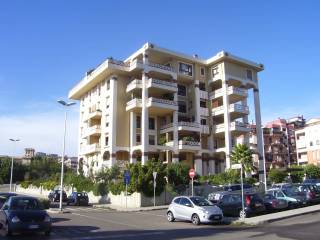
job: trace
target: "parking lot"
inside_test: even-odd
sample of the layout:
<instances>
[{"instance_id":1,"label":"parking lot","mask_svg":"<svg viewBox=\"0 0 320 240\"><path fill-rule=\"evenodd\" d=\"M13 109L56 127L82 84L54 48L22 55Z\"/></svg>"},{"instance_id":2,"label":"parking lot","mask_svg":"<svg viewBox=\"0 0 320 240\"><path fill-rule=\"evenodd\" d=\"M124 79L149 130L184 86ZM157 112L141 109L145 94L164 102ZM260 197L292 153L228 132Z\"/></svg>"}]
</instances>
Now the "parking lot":
<instances>
[{"instance_id":1,"label":"parking lot","mask_svg":"<svg viewBox=\"0 0 320 240\"><path fill-rule=\"evenodd\" d=\"M60 214L51 214L54 222L52 235L46 239L76 239L82 240L99 239L165 239L231 239L235 239L239 240L244 239L269 239L278 240L282 239L307 240L319 239L320 230L318 226L320 222L320 213L315 213L283 220L257 227L236 225L205 225L195 226L188 222L177 222L169 223L165 217L166 210L161 210L137 212L119 212L112 210L99 208L85 207L66 207L68 213ZM44 239L46 238L42 235L25 235L21 236L14 236L10 239Z\"/></svg>"}]
</instances>

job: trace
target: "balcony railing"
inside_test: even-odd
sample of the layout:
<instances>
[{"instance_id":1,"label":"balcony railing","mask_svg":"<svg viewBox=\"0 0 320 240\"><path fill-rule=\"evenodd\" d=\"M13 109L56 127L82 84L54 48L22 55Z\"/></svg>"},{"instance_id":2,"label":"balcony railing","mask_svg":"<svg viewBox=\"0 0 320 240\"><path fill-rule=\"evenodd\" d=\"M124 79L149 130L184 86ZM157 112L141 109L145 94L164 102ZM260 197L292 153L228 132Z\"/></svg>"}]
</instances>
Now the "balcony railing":
<instances>
[{"instance_id":1,"label":"balcony railing","mask_svg":"<svg viewBox=\"0 0 320 240\"><path fill-rule=\"evenodd\" d=\"M157 84L171 87L175 87L175 88L177 87L177 83L173 82L163 81L164 80L154 79L153 78L148 80L148 85L155 84Z\"/></svg>"},{"instance_id":2,"label":"balcony railing","mask_svg":"<svg viewBox=\"0 0 320 240\"><path fill-rule=\"evenodd\" d=\"M206 91L200 90L199 92L200 98L204 99L208 99L208 92Z\"/></svg>"},{"instance_id":3,"label":"balcony railing","mask_svg":"<svg viewBox=\"0 0 320 240\"><path fill-rule=\"evenodd\" d=\"M142 88L142 80L136 79L132 80L127 86L126 91L128 91L135 88Z\"/></svg>"},{"instance_id":4,"label":"balcony railing","mask_svg":"<svg viewBox=\"0 0 320 240\"><path fill-rule=\"evenodd\" d=\"M201 133L204 134L209 134L210 133L210 129L208 125L201 125Z\"/></svg>"},{"instance_id":5,"label":"balcony railing","mask_svg":"<svg viewBox=\"0 0 320 240\"><path fill-rule=\"evenodd\" d=\"M154 97L150 97L148 100L148 104L151 104L153 102L157 103L170 105L175 106L177 106L177 103L174 101L169 100L165 99L156 98Z\"/></svg>"},{"instance_id":6,"label":"balcony railing","mask_svg":"<svg viewBox=\"0 0 320 240\"><path fill-rule=\"evenodd\" d=\"M189 122L179 121L178 123L174 124L175 123L170 123L162 126L161 125L160 130L163 130L174 127L175 126L181 127L185 127L200 128L200 124L196 122Z\"/></svg>"},{"instance_id":7,"label":"balcony railing","mask_svg":"<svg viewBox=\"0 0 320 240\"><path fill-rule=\"evenodd\" d=\"M101 133L101 129L100 125L96 125L91 127L90 127L86 129L85 130L83 134L84 137L87 136L97 133Z\"/></svg>"},{"instance_id":8,"label":"balcony railing","mask_svg":"<svg viewBox=\"0 0 320 240\"><path fill-rule=\"evenodd\" d=\"M128 102L127 102L126 106L128 107L132 105L138 104L142 104L142 100L138 98L135 98L133 99Z\"/></svg>"},{"instance_id":9,"label":"balcony railing","mask_svg":"<svg viewBox=\"0 0 320 240\"><path fill-rule=\"evenodd\" d=\"M248 106L243 105L239 104L232 104L231 103L230 108L233 108L235 112L236 111L245 112L249 111L249 110Z\"/></svg>"},{"instance_id":10,"label":"balcony railing","mask_svg":"<svg viewBox=\"0 0 320 240\"><path fill-rule=\"evenodd\" d=\"M200 107L200 115L204 116L208 116L209 114L208 108L206 108Z\"/></svg>"},{"instance_id":11,"label":"balcony railing","mask_svg":"<svg viewBox=\"0 0 320 240\"><path fill-rule=\"evenodd\" d=\"M248 95L247 94L247 90L242 88L231 86L229 86L228 89L228 94L236 94L244 96ZM213 98L221 97L223 93L223 89L221 88L219 89L214 91L209 94L210 99L215 99Z\"/></svg>"},{"instance_id":12,"label":"balcony railing","mask_svg":"<svg viewBox=\"0 0 320 240\"><path fill-rule=\"evenodd\" d=\"M160 130L169 129L167 128L171 128L175 125L172 123L168 123L170 124L167 124L160 126Z\"/></svg>"},{"instance_id":13,"label":"balcony railing","mask_svg":"<svg viewBox=\"0 0 320 240\"><path fill-rule=\"evenodd\" d=\"M183 140L179 140L178 144L179 142L179 145L196 146L200 146L200 142L196 141L189 141Z\"/></svg>"},{"instance_id":14,"label":"balcony railing","mask_svg":"<svg viewBox=\"0 0 320 240\"><path fill-rule=\"evenodd\" d=\"M149 62L148 65L152 67L161 69L166 71L175 72L174 68L170 67L171 66L166 66L161 64Z\"/></svg>"},{"instance_id":15,"label":"balcony railing","mask_svg":"<svg viewBox=\"0 0 320 240\"><path fill-rule=\"evenodd\" d=\"M95 143L97 144L93 144L87 145L81 148L82 155L83 154L87 154L100 151L101 146L100 145L99 143Z\"/></svg>"}]
</instances>

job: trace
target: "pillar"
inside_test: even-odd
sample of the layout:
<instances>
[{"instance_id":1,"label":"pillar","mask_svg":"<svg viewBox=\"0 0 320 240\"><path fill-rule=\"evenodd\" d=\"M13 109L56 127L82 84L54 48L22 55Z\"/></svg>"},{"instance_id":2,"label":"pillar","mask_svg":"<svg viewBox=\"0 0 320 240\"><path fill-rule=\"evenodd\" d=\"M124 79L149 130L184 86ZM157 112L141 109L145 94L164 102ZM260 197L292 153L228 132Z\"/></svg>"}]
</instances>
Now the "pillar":
<instances>
[{"instance_id":1,"label":"pillar","mask_svg":"<svg viewBox=\"0 0 320 240\"><path fill-rule=\"evenodd\" d=\"M258 85L256 89L255 87L253 91L254 93L254 97L255 117L256 124L257 142L257 147L259 159L259 181L261 182L265 182L266 185L266 177L265 172L266 174L265 164L265 160L263 142L263 137L261 121L260 103L259 96L259 92Z\"/></svg>"},{"instance_id":2,"label":"pillar","mask_svg":"<svg viewBox=\"0 0 320 240\"><path fill-rule=\"evenodd\" d=\"M145 165L148 160L148 155L149 135L149 117L147 104L148 98L148 92L147 83L148 79L147 74L144 70L142 76L142 107L141 126L141 143L142 147L141 152L142 150L141 163L143 165ZM143 53L143 61L144 65L148 65L148 57L147 52Z\"/></svg>"},{"instance_id":3,"label":"pillar","mask_svg":"<svg viewBox=\"0 0 320 240\"><path fill-rule=\"evenodd\" d=\"M199 84L199 80L196 80L195 83L194 88L195 86L195 102L194 100L195 104L195 122L200 123L200 95Z\"/></svg>"},{"instance_id":4,"label":"pillar","mask_svg":"<svg viewBox=\"0 0 320 240\"><path fill-rule=\"evenodd\" d=\"M211 156L209 159L209 172L208 170L209 174L210 175L214 175L216 171L215 168L215 161Z\"/></svg>"},{"instance_id":5,"label":"pillar","mask_svg":"<svg viewBox=\"0 0 320 240\"><path fill-rule=\"evenodd\" d=\"M203 175L202 172L202 156L200 155L195 155L194 164L195 171L198 175L202 176Z\"/></svg>"},{"instance_id":6,"label":"pillar","mask_svg":"<svg viewBox=\"0 0 320 240\"><path fill-rule=\"evenodd\" d=\"M249 139L249 133L245 133L247 134L244 134L243 144L248 145L246 146L250 146ZM248 124L249 120L248 119L248 115L244 115L243 119L242 117L243 123ZM242 103L243 106L247 106L247 98L243 100Z\"/></svg>"},{"instance_id":7,"label":"pillar","mask_svg":"<svg viewBox=\"0 0 320 240\"><path fill-rule=\"evenodd\" d=\"M229 103L228 90L228 84L226 80L223 80L222 82L223 102L224 118L225 138L225 143L226 163L226 167L227 169L231 168L230 154L231 152L232 147L230 127Z\"/></svg>"},{"instance_id":8,"label":"pillar","mask_svg":"<svg viewBox=\"0 0 320 240\"><path fill-rule=\"evenodd\" d=\"M174 111L173 114L173 141L174 151L177 155L178 153L178 148L179 150L178 141L178 111ZM174 95L174 102L177 102L178 100L177 92L175 92Z\"/></svg>"},{"instance_id":9,"label":"pillar","mask_svg":"<svg viewBox=\"0 0 320 240\"><path fill-rule=\"evenodd\" d=\"M110 167L114 165L116 162L116 155L115 157L116 152L116 148L117 138L116 140L117 134L117 86L117 75L116 77L115 75L111 77L110 82L110 108L111 116L109 125L111 131L109 135L110 149L111 156L110 160Z\"/></svg>"}]
</instances>

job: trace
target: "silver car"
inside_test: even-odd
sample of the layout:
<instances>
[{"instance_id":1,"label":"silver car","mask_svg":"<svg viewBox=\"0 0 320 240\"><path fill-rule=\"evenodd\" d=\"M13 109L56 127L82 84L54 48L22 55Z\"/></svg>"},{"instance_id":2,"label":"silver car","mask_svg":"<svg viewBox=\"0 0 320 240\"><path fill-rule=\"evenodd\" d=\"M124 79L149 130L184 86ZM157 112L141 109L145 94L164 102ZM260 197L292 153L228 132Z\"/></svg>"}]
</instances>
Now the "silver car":
<instances>
[{"instance_id":1,"label":"silver car","mask_svg":"<svg viewBox=\"0 0 320 240\"><path fill-rule=\"evenodd\" d=\"M223 219L223 213L221 209L202 197L195 196L193 197L184 196L180 196L174 198L169 206L167 213L167 218L169 222L173 222L175 219L192 221L193 224L198 225L201 223L220 223Z\"/></svg>"}]
</instances>

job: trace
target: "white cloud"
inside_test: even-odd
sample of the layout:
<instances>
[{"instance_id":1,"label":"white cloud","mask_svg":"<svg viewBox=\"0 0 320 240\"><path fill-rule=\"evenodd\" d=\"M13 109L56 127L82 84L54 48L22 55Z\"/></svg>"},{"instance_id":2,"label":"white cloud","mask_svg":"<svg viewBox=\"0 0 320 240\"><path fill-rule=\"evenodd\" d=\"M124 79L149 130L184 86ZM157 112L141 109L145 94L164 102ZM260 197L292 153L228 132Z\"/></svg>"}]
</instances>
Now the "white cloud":
<instances>
[{"instance_id":1,"label":"white cloud","mask_svg":"<svg viewBox=\"0 0 320 240\"><path fill-rule=\"evenodd\" d=\"M35 148L36 151L50 153L55 153L61 155L62 150L62 146L64 123L64 110L55 110L44 112L31 112L24 114L4 116L0 116L0 155L22 155L24 152L24 148L29 147ZM66 154L74 156L77 156L78 142L78 128L79 116L78 111L74 109L68 112L68 114L66 144ZM16 144L16 149L14 152L13 143L9 141L9 138L18 138L22 140Z\"/></svg>"}]
</instances>

